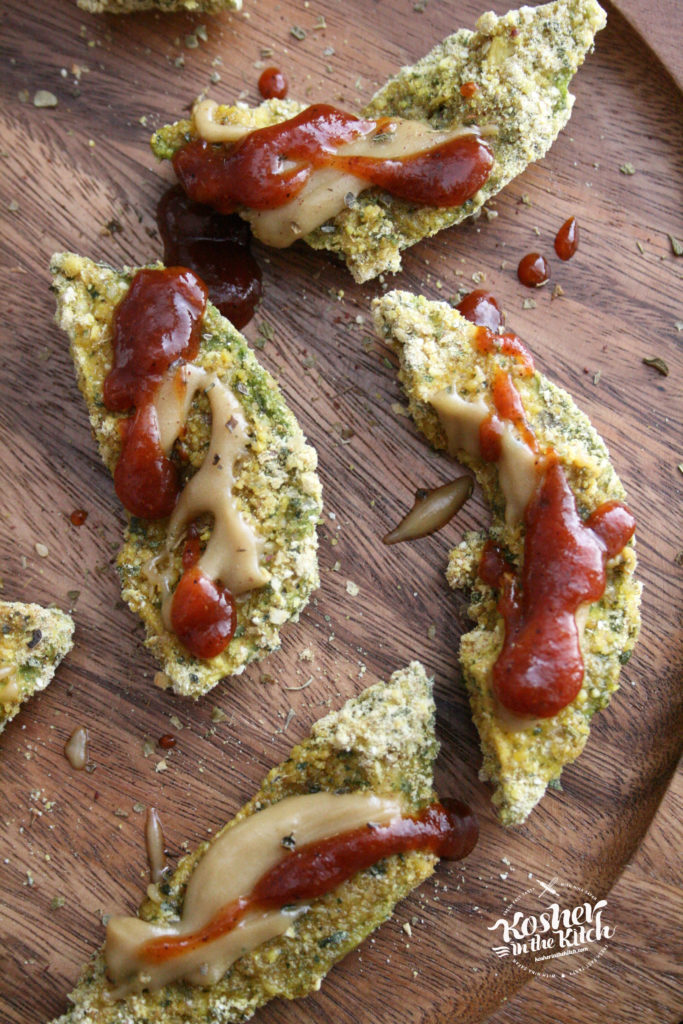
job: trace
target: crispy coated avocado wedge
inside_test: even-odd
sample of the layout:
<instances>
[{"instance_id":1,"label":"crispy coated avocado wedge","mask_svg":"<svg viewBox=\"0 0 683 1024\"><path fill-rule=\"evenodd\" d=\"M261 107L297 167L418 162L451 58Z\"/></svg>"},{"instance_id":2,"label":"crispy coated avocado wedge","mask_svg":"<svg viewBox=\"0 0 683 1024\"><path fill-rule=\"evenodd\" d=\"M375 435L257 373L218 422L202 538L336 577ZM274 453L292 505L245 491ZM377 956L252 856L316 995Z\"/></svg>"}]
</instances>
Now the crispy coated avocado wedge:
<instances>
[{"instance_id":1,"label":"crispy coated avocado wedge","mask_svg":"<svg viewBox=\"0 0 683 1024\"><path fill-rule=\"evenodd\" d=\"M595 33L605 26L605 13L595 0L556 0L539 8L523 7L498 19L491 11L481 16L475 32L463 29L448 37L415 65L404 68L380 89L361 113L374 117L396 116L426 122L438 130L475 125L485 130L496 160L491 175L481 190L461 206L453 208L418 207L375 188L365 192L350 207L305 238L311 246L340 254L357 282L364 282L386 271L397 272L401 266L401 250L471 216L531 162L543 157L569 118L574 100L567 86L593 44ZM269 101L253 111L235 107L218 107L217 119L259 128L295 115L304 105ZM192 122L182 121L161 129L151 140L156 156L167 159L192 136ZM466 83L474 83L476 90L466 99L459 90Z\"/></svg>"},{"instance_id":2,"label":"crispy coated avocado wedge","mask_svg":"<svg viewBox=\"0 0 683 1024\"><path fill-rule=\"evenodd\" d=\"M298 918L285 935L270 940L238 959L217 984L208 989L173 983L155 992L127 996L124 1001L112 1002L101 951L85 970L71 999L75 1006L55 1024L140 1024L144 1021L173 1024L210 1021L214 1024L248 1020L257 1008L276 996L293 999L315 991L330 968L390 916L396 904L433 872L437 858L429 853L411 852L383 859L378 866L360 872L328 894L313 901L308 912ZM402 793L406 814L415 813L433 800L432 767L437 750L431 683L420 663L415 663L394 673L388 684L379 683L313 725L311 736L293 749L289 758L270 772L255 797L210 841L182 859L156 900L148 899L138 913L143 920L162 923L181 912L185 887L197 863L212 843L242 820L287 797L321 791L342 792L367 791L381 797Z\"/></svg>"},{"instance_id":3,"label":"crispy coated avocado wedge","mask_svg":"<svg viewBox=\"0 0 683 1024\"><path fill-rule=\"evenodd\" d=\"M628 661L638 635L641 584L634 579L636 560L633 540L607 567L607 585L602 599L590 605L581 643L585 670L583 686L575 700L554 717L536 720L532 726L515 732L505 728L496 711L491 684L491 671L503 644L505 626L497 606L498 592L478 578L478 567L487 534L469 534L450 554L447 577L452 587L470 589L469 615L477 625L460 640L460 661L483 751L482 779L493 782L493 800L503 825L523 823L550 783L558 780L563 767L576 759L587 742L592 715L606 706L617 687L620 667ZM443 388L453 387L462 399L472 402L485 397L498 365L512 374L528 420L542 450L554 449L562 464L582 519L607 500L624 500L624 490L610 462L607 447L569 395L535 371L530 377L518 374L513 358L500 352L481 354L471 344L477 328L446 303L434 301L396 290L375 301L374 314L377 333L396 350L400 361L399 377L407 395L412 418L436 449L447 448L446 437L430 400ZM507 525L497 466L461 453L457 457L476 474L493 515L489 535L519 567L524 545L524 524Z\"/></svg>"},{"instance_id":4,"label":"crispy coated avocado wedge","mask_svg":"<svg viewBox=\"0 0 683 1024\"><path fill-rule=\"evenodd\" d=\"M163 12L208 13L212 14L228 10L242 10L242 0L77 0L78 5L81 9L93 14L127 14L150 10L158 10Z\"/></svg>"},{"instance_id":5,"label":"crispy coated avocado wedge","mask_svg":"<svg viewBox=\"0 0 683 1024\"><path fill-rule=\"evenodd\" d=\"M35 693L45 689L52 679L60 662L71 649L74 623L69 615L57 609L45 608L37 604L0 601L0 733L19 711L22 704Z\"/></svg>"},{"instance_id":6,"label":"crispy coated avocado wedge","mask_svg":"<svg viewBox=\"0 0 683 1024\"><path fill-rule=\"evenodd\" d=\"M318 583L316 526L322 508L315 450L308 444L272 377L261 367L242 336L209 303L204 317L200 350L193 363L218 376L239 400L251 441L237 467L233 495L244 520L254 528L263 541L269 582L241 597L236 603L237 629L225 652L208 661L194 658L162 623L160 579L149 568L165 543L168 520L146 521L131 516L117 561L124 599L146 624L147 646L162 665L175 693L199 697L224 677L240 673L247 663L278 647L280 626L297 618ZM112 473L121 450L120 414L112 414L103 405L102 386L112 361L112 323L115 307L127 292L136 269L127 268L120 272L73 254L56 254L51 265L57 302L56 322L68 333L79 385L87 404L92 429L105 464ZM183 439L187 477L191 477L203 462L209 443L211 418L207 398L201 391L194 398ZM182 571L181 550L173 550L171 574L176 582ZM201 541L211 534L208 522L202 529Z\"/></svg>"}]
</instances>

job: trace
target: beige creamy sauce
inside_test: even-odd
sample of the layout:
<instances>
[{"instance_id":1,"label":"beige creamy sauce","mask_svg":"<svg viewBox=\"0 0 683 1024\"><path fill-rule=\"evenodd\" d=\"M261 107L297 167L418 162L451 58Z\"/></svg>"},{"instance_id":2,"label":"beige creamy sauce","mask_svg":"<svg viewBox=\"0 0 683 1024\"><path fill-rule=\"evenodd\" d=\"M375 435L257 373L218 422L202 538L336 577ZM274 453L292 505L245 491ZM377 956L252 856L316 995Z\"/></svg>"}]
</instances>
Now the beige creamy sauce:
<instances>
[{"instance_id":1,"label":"beige creamy sauce","mask_svg":"<svg viewBox=\"0 0 683 1024\"><path fill-rule=\"evenodd\" d=\"M298 904L279 910L254 910L247 913L233 930L209 942L162 963L148 963L141 955L141 949L146 942L159 936L184 936L193 934L209 923L222 908L251 893L258 881L287 855L282 840L290 837L298 847L361 827L368 823L387 824L402 814L399 798L382 798L366 793L333 794L324 792L286 798L242 820L215 840L198 863L187 885L181 920L161 925L148 923L133 917L112 917L108 923L105 953L108 976L115 986L115 998L146 989L155 990L180 979L199 986L209 986L217 983L233 962L262 943L285 932L299 916L309 909L307 904Z\"/></svg>"},{"instance_id":2,"label":"beige creamy sauce","mask_svg":"<svg viewBox=\"0 0 683 1024\"><path fill-rule=\"evenodd\" d=\"M198 562L199 568L211 579L220 581L235 597L262 586L269 580L269 573L258 564L263 544L237 507L233 493L236 463L247 451L249 441L246 422L239 403L229 388L213 373L209 373L193 364L186 364L168 372L155 397L161 444L165 454L169 454L187 419L194 395L201 388L208 397L212 418L209 450L201 466L184 488L169 521L165 549L147 563L145 570L147 577L159 586L163 593L162 613L165 626L171 630L171 582L175 575L170 554L181 541L188 524L205 512L213 515L213 527L210 539Z\"/></svg>"},{"instance_id":3,"label":"beige creamy sauce","mask_svg":"<svg viewBox=\"0 0 683 1024\"><path fill-rule=\"evenodd\" d=\"M64 748L64 754L72 767L76 770L83 770L86 766L88 762L88 733L86 727L80 726L73 730Z\"/></svg>"},{"instance_id":4,"label":"beige creamy sauce","mask_svg":"<svg viewBox=\"0 0 683 1024\"><path fill-rule=\"evenodd\" d=\"M145 835L147 853L150 870L150 878L153 885L162 880L167 864L166 858L164 837L160 817L155 807L149 807L146 818Z\"/></svg>"},{"instance_id":5,"label":"beige creamy sauce","mask_svg":"<svg viewBox=\"0 0 683 1024\"><path fill-rule=\"evenodd\" d=\"M503 421L503 432L501 440L501 456L497 464L500 484L505 500L505 520L508 525L514 525L523 518L524 511L537 485L536 457L529 447L518 437L514 425L508 421ZM432 396L430 403L437 413L448 442L448 451L455 458L460 450L475 458L481 457L479 437L480 426L490 417L491 409L485 399L481 397L473 401L466 401L447 388Z\"/></svg>"},{"instance_id":6,"label":"beige creamy sauce","mask_svg":"<svg viewBox=\"0 0 683 1024\"><path fill-rule=\"evenodd\" d=\"M272 247L286 247L336 216L350 200L372 186L367 180L331 167L315 168L304 187L293 200L272 210L247 210L243 215L249 222L256 238ZM389 127L372 133L340 146L336 151L339 156L359 156L383 159L400 159L428 151L460 135L472 134L472 128L446 131L434 131L427 123L392 117ZM217 105L214 101L204 100L193 108L194 129L201 138L214 143L237 141L254 130L237 124L221 124L215 120ZM295 165L284 161L282 171L289 170Z\"/></svg>"}]
</instances>

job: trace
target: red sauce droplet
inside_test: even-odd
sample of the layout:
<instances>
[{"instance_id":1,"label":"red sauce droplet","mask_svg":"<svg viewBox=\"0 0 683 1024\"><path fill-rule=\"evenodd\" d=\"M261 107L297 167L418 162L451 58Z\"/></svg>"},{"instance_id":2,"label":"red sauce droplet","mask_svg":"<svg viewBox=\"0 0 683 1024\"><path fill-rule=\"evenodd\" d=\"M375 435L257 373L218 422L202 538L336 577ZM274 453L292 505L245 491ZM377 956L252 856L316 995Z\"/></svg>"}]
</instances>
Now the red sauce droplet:
<instances>
[{"instance_id":1,"label":"red sauce droplet","mask_svg":"<svg viewBox=\"0 0 683 1024\"><path fill-rule=\"evenodd\" d=\"M476 83L472 81L469 81L462 84L460 88L460 93L462 97L468 99L474 96L478 89Z\"/></svg>"},{"instance_id":2,"label":"red sauce droplet","mask_svg":"<svg viewBox=\"0 0 683 1024\"><path fill-rule=\"evenodd\" d=\"M258 89L263 98L268 99L274 98L281 99L286 97L288 89L288 83L284 74L276 67L272 66L265 69L260 76L258 83Z\"/></svg>"},{"instance_id":3,"label":"red sauce droplet","mask_svg":"<svg viewBox=\"0 0 683 1024\"><path fill-rule=\"evenodd\" d=\"M172 512L178 497L178 479L176 467L161 448L157 415L153 402L154 393L170 365L180 359L192 359L198 350L202 317L206 302L206 287L193 272L183 267L172 267L164 270L143 269L136 274L126 295L116 309L113 322L113 366L104 381L103 394L105 406L111 411L126 411L134 407L133 414L121 422L122 450L114 472L114 483L117 494L128 511L143 519L163 518Z\"/></svg>"},{"instance_id":4,"label":"red sauce droplet","mask_svg":"<svg viewBox=\"0 0 683 1024\"><path fill-rule=\"evenodd\" d=\"M195 656L202 659L210 659L221 653L233 637L236 626L236 618L234 601L230 592L219 583L211 579L196 565L185 570L174 593L171 605L171 622L173 630L183 645Z\"/></svg>"},{"instance_id":5,"label":"red sauce droplet","mask_svg":"<svg viewBox=\"0 0 683 1024\"><path fill-rule=\"evenodd\" d=\"M572 215L561 227L556 234L554 245L556 253L561 260L565 261L571 259L577 250L579 242L579 230L576 218Z\"/></svg>"},{"instance_id":6,"label":"red sauce droplet","mask_svg":"<svg viewBox=\"0 0 683 1024\"><path fill-rule=\"evenodd\" d=\"M177 738L172 734L165 734L160 737L158 741L158 745L163 749L167 750L171 749L175 747L177 743Z\"/></svg>"},{"instance_id":7,"label":"red sauce droplet","mask_svg":"<svg viewBox=\"0 0 683 1024\"><path fill-rule=\"evenodd\" d=\"M385 857L413 850L428 850L438 856L450 859L462 859L472 851L478 839L478 824L475 816L464 803L454 800L432 804L417 816L399 818L385 826L359 828L307 845L288 853L257 882L251 893L223 907L205 927L189 935L173 937L160 936L145 943L140 954L149 963L163 963L213 941L233 929L248 910L278 908L291 903L319 898L359 872L367 869Z\"/></svg>"},{"instance_id":8,"label":"red sauce droplet","mask_svg":"<svg viewBox=\"0 0 683 1024\"><path fill-rule=\"evenodd\" d=\"M548 262L542 255L533 252L524 256L521 260L518 266L518 277L521 283L528 287L538 287L546 283L550 278L550 268Z\"/></svg>"},{"instance_id":9,"label":"red sauce droplet","mask_svg":"<svg viewBox=\"0 0 683 1024\"><path fill-rule=\"evenodd\" d=\"M480 568L482 580L501 589L499 609L505 620L505 638L503 648L493 669L494 690L502 705L515 714L538 717L551 717L574 700L581 687L584 672L575 613L583 603L597 601L604 592L606 579L605 562L621 551L634 532L635 522L629 511L617 502L609 502L597 509L585 523L581 521L564 472L556 458L547 461L543 477L525 512L525 540L523 566L519 580L500 552L485 551Z\"/></svg>"},{"instance_id":10,"label":"red sauce droplet","mask_svg":"<svg viewBox=\"0 0 683 1024\"><path fill-rule=\"evenodd\" d=\"M408 201L434 206L458 206L473 195L486 181L493 165L493 155L487 143L475 132L457 137L427 151L401 159L388 159L338 154L338 147L361 136L386 131L390 119L375 121L359 118L326 105L313 105L287 121L252 132L234 145L213 146L202 139L193 140L174 154L173 165L181 185L192 199L207 204L224 213L232 212L241 205L256 209L273 209L290 201L301 191L315 168L330 166L356 175ZM285 159L294 165L288 170L281 170Z\"/></svg>"},{"instance_id":11,"label":"red sauce droplet","mask_svg":"<svg viewBox=\"0 0 683 1024\"><path fill-rule=\"evenodd\" d=\"M167 190L159 201L157 209L157 223L164 246L164 262L168 265L181 265L193 269L207 285L211 301L236 328L241 329L249 322L262 296L261 271L250 251L250 230L248 224L238 216L222 214L189 198L181 187L177 185Z\"/></svg>"},{"instance_id":12,"label":"red sauce droplet","mask_svg":"<svg viewBox=\"0 0 683 1024\"><path fill-rule=\"evenodd\" d=\"M503 317L502 312L495 297L485 289L478 289L467 293L455 307L464 317L474 324L485 327L492 331L499 331L503 324Z\"/></svg>"},{"instance_id":13,"label":"red sauce droplet","mask_svg":"<svg viewBox=\"0 0 683 1024\"><path fill-rule=\"evenodd\" d=\"M87 511L81 509L77 509L72 511L69 517L71 522L74 526L79 527L83 525L86 521L88 517Z\"/></svg>"}]
</instances>

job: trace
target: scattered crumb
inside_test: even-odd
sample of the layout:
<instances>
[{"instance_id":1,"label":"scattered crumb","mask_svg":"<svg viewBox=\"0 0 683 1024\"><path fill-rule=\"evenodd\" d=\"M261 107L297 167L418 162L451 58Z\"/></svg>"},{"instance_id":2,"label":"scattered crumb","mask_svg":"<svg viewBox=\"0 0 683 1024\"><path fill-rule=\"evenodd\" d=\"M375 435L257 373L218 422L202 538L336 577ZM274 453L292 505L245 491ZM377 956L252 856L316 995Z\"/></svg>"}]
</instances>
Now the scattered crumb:
<instances>
[{"instance_id":1,"label":"scattered crumb","mask_svg":"<svg viewBox=\"0 0 683 1024\"><path fill-rule=\"evenodd\" d=\"M38 108L55 108L58 104L58 99L52 92L45 90L39 90L34 94L33 101L33 105Z\"/></svg>"}]
</instances>

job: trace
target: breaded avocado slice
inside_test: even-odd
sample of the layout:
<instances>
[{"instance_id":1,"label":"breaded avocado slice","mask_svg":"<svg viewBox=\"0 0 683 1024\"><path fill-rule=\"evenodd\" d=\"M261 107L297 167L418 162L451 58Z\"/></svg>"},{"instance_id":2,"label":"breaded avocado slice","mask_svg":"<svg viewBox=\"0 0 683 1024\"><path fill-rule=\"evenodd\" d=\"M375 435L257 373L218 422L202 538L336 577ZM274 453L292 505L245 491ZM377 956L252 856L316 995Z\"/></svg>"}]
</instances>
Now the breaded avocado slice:
<instances>
[{"instance_id":1,"label":"breaded avocado slice","mask_svg":"<svg viewBox=\"0 0 683 1024\"><path fill-rule=\"evenodd\" d=\"M212 14L228 10L242 10L242 0L77 0L78 5L81 9L93 14L123 14L134 13L149 10L158 10L163 12L208 13Z\"/></svg>"},{"instance_id":2,"label":"breaded avocado slice","mask_svg":"<svg viewBox=\"0 0 683 1024\"><path fill-rule=\"evenodd\" d=\"M71 649L74 623L71 617L58 609L45 608L37 604L0 601L0 732L19 711L22 704L35 693L45 689L52 679L60 662Z\"/></svg>"},{"instance_id":3,"label":"breaded avocado slice","mask_svg":"<svg viewBox=\"0 0 683 1024\"><path fill-rule=\"evenodd\" d=\"M237 510L263 541L263 564L270 579L236 600L237 630L223 653L207 661L194 658L164 625L161 612L161 583L153 568L155 557L164 551L168 520L147 521L130 516L117 562L124 600L144 621L147 633L146 645L161 664L176 693L199 697L224 677L240 673L249 662L278 647L281 625L297 618L318 583L316 526L322 509L316 451L305 442L304 435L271 376L259 364L239 332L209 303L204 317L199 351L193 362L219 378L235 395L247 424L249 444L235 467L236 478L232 491ZM51 265L57 302L56 322L67 332L80 388L87 403L92 429L105 464L112 473L121 451L120 414L110 413L103 404L102 387L112 363L112 321L116 306L127 292L136 269L118 271L74 254L55 254ZM185 479L192 477L204 460L209 444L211 420L207 396L199 390L193 400L184 435L175 450ZM182 572L181 545L171 552L170 577L174 587ZM203 521L200 536L202 543L210 536L211 524Z\"/></svg>"},{"instance_id":4,"label":"breaded avocado slice","mask_svg":"<svg viewBox=\"0 0 683 1024\"><path fill-rule=\"evenodd\" d=\"M153 992L127 996L124 1001L111 1002L102 951L90 962L71 997L74 1007L54 1024L186 1024L210 1021L214 1024L248 1020L257 1008L276 996L292 999L317 990L328 970L391 915L396 904L433 872L437 858L431 853L410 852L385 858L371 868L362 871L326 895L312 901L310 908L283 936L270 940L238 959L216 985L206 989L177 983ZM318 792L370 792L379 797L402 793L406 814L416 813L433 800L432 768L437 749L434 728L435 710L430 682L418 661L394 673L388 683L377 683L313 725L311 736L293 749L288 759L269 772L257 794L215 837L181 860L173 876L161 886L158 900L146 899L138 914L145 921L166 922L181 912L185 887L200 858L221 835L252 814L289 796Z\"/></svg>"},{"instance_id":5,"label":"breaded avocado slice","mask_svg":"<svg viewBox=\"0 0 683 1024\"><path fill-rule=\"evenodd\" d=\"M457 208L420 207L375 188L363 192L351 206L305 238L311 246L340 254L357 282L364 282L386 271L397 272L401 266L401 250L475 213L531 162L543 157L569 118L574 100L567 86L592 46L595 33L605 26L605 13L595 0L557 0L537 8L523 7L498 19L491 11L481 16L475 32L463 29L451 35L413 66L405 67L377 92L361 114L377 118L395 116L425 122L437 130L473 125L484 130L496 160L486 184L470 199ZM306 105L268 101L259 108L218 107L216 120L248 124L255 129L295 115ZM152 149L159 158L170 158L177 148L194 137L190 120L161 128L152 138Z\"/></svg>"},{"instance_id":6,"label":"breaded avocado slice","mask_svg":"<svg viewBox=\"0 0 683 1024\"><path fill-rule=\"evenodd\" d=\"M487 533L470 534L450 553L447 576L452 587L470 589L469 615L477 625L460 640L460 660L483 753L482 779L493 782L493 799L503 825L522 823L553 780L558 780L563 767L577 758L588 739L590 720L595 712L605 707L618 686L619 669L629 658L638 635L641 584L634 579L636 560L633 540L608 564L604 597L590 605L581 642L584 670L583 686L574 701L552 718L538 719L530 727L511 732L496 713L490 674L501 650L505 632L504 620L498 609L498 592L478 578L478 568ZM392 291L374 302L375 326L381 337L396 350L400 361L400 376L414 421L436 449L448 448L447 439L431 401L444 388L452 388L463 401L474 402L487 397L496 367L509 371L521 398L527 420L542 450L554 449L563 468L582 520L607 500L623 501L626 493L611 464L605 444L568 394L536 371L525 377L512 357L501 352L481 353L472 345L477 328L446 303L434 302L406 292ZM476 474L492 512L492 523L488 534L518 568L525 548L523 522L506 523L505 504L497 465L459 452L458 458Z\"/></svg>"}]
</instances>

